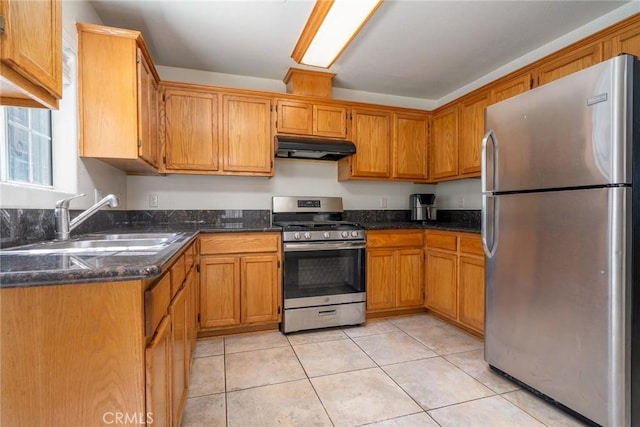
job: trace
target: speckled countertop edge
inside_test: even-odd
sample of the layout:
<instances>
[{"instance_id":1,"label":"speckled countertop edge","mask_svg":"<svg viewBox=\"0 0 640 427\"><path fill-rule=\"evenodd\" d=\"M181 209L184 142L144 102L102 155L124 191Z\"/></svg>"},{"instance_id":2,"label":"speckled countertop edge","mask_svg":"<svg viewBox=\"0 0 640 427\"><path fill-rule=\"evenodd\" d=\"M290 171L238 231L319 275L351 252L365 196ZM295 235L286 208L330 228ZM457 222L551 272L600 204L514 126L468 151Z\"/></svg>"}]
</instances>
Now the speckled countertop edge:
<instances>
[{"instance_id":1,"label":"speckled countertop edge","mask_svg":"<svg viewBox=\"0 0 640 427\"><path fill-rule=\"evenodd\" d=\"M108 231L113 232L185 232L185 237L174 243L166 249L156 254L137 258L133 256L127 258L129 262L116 265L111 265L100 268L84 269L51 269L35 271L27 270L11 271L11 263L15 261L15 256L0 254L0 288L10 288L38 286L67 285L86 283L96 283L108 281L147 280L156 278L161 274L167 263L201 233L256 232L281 232L281 227L268 224L241 224L223 227L209 224L180 224L127 227L121 227ZM361 226L368 230L428 229L459 232L480 233L479 227L468 224L437 222L362 222ZM43 262L43 258L52 255L28 255L29 264ZM21 256L24 263L26 256Z\"/></svg>"},{"instance_id":2,"label":"speckled countertop edge","mask_svg":"<svg viewBox=\"0 0 640 427\"><path fill-rule=\"evenodd\" d=\"M429 229L446 231L474 233L479 234L481 231L478 226L462 223L416 222L375 222L371 223L361 223L359 224L367 230L388 230L411 229L420 229L429 230Z\"/></svg>"},{"instance_id":3,"label":"speckled countertop edge","mask_svg":"<svg viewBox=\"0 0 640 427\"><path fill-rule=\"evenodd\" d=\"M112 260L112 263L104 267L87 269L55 268L36 270L29 270L29 265L48 263L55 263L62 255L3 255L0 250L0 289L7 288L61 285L87 283L96 283L108 281L148 280L158 277L170 260L197 237L201 233L209 233L232 232L236 233L249 232L280 232L282 227L274 226L254 226L227 228L204 224L199 226L187 225L179 225L118 228L108 232L184 232L185 236L158 253L141 256L129 255L126 262L116 262L115 258L116 254L104 256L105 260ZM119 257L128 253L118 253Z\"/></svg>"}]
</instances>

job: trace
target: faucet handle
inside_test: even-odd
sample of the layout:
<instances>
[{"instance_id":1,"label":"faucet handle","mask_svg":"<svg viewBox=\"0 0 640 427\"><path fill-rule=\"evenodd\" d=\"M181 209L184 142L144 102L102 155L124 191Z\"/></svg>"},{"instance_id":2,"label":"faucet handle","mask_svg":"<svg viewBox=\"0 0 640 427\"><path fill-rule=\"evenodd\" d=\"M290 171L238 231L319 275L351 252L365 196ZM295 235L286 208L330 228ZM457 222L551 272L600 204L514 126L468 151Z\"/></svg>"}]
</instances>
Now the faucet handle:
<instances>
[{"instance_id":1,"label":"faucet handle","mask_svg":"<svg viewBox=\"0 0 640 427\"><path fill-rule=\"evenodd\" d=\"M83 197L87 194L83 193L82 193L63 199L62 199L56 202L56 208L68 208L71 200L81 197Z\"/></svg>"}]
</instances>

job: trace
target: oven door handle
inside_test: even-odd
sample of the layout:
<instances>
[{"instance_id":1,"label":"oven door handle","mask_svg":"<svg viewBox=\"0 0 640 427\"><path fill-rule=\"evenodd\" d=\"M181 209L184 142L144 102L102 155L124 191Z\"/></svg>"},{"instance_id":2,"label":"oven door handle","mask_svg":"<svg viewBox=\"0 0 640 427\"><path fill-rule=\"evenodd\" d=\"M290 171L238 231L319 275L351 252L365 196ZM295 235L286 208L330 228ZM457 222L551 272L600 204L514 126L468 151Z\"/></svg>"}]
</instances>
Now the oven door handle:
<instances>
[{"instance_id":1,"label":"oven door handle","mask_svg":"<svg viewBox=\"0 0 640 427\"><path fill-rule=\"evenodd\" d=\"M308 243L304 242L298 243L284 243L284 252L298 252L311 251L334 250L349 250L366 249L366 243L362 241L356 242L348 242L318 242Z\"/></svg>"}]
</instances>

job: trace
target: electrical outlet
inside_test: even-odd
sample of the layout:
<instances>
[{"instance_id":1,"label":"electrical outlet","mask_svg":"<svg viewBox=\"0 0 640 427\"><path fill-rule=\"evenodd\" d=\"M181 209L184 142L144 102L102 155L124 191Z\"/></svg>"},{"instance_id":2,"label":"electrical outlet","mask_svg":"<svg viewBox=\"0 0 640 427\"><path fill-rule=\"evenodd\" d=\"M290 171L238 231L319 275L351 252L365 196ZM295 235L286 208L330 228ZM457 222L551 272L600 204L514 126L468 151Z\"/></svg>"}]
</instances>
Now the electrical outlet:
<instances>
[{"instance_id":1,"label":"electrical outlet","mask_svg":"<svg viewBox=\"0 0 640 427\"><path fill-rule=\"evenodd\" d=\"M149 207L158 207L158 195L156 194L150 194L148 197Z\"/></svg>"},{"instance_id":2,"label":"electrical outlet","mask_svg":"<svg viewBox=\"0 0 640 427\"><path fill-rule=\"evenodd\" d=\"M383 208L387 208L387 198L385 197L381 197L380 200L380 207Z\"/></svg>"},{"instance_id":3,"label":"electrical outlet","mask_svg":"<svg viewBox=\"0 0 640 427\"><path fill-rule=\"evenodd\" d=\"M456 199L456 207L461 208L465 207L464 206L464 197L462 196L458 196Z\"/></svg>"},{"instance_id":4,"label":"electrical outlet","mask_svg":"<svg viewBox=\"0 0 640 427\"><path fill-rule=\"evenodd\" d=\"M98 189L95 189L94 192L94 203L96 203L100 201L104 196L103 195L102 190Z\"/></svg>"}]
</instances>

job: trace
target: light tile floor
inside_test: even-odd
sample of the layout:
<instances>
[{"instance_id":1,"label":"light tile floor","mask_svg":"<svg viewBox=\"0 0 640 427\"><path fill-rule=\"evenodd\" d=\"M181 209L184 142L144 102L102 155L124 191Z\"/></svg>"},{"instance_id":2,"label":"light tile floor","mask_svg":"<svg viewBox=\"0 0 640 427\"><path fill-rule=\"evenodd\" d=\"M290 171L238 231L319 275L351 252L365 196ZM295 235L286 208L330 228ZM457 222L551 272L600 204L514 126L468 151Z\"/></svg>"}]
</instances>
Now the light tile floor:
<instances>
[{"instance_id":1,"label":"light tile floor","mask_svg":"<svg viewBox=\"0 0 640 427\"><path fill-rule=\"evenodd\" d=\"M182 427L237 426L241 427L280 426L371 426L406 427L565 426L582 426L580 422L492 372L484 361L481 341L428 314L367 321L367 325L296 333L287 335L272 331L198 340Z\"/></svg>"}]
</instances>

